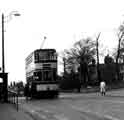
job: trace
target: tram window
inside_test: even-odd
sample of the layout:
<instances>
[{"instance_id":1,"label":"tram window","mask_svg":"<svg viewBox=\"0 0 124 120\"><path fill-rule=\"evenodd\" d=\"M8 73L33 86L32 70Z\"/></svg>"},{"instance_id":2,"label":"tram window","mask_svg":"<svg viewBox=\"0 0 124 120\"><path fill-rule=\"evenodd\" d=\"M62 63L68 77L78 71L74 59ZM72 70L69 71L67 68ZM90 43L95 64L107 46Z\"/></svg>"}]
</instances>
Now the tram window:
<instances>
[{"instance_id":1,"label":"tram window","mask_svg":"<svg viewBox=\"0 0 124 120\"><path fill-rule=\"evenodd\" d=\"M39 80L42 81L42 72L39 72Z\"/></svg>"},{"instance_id":2,"label":"tram window","mask_svg":"<svg viewBox=\"0 0 124 120\"><path fill-rule=\"evenodd\" d=\"M43 76L44 80L47 81L51 81L52 79L52 75L50 71L44 71Z\"/></svg>"},{"instance_id":3,"label":"tram window","mask_svg":"<svg viewBox=\"0 0 124 120\"><path fill-rule=\"evenodd\" d=\"M35 78L39 81L42 81L42 72L35 72L34 74Z\"/></svg>"},{"instance_id":4,"label":"tram window","mask_svg":"<svg viewBox=\"0 0 124 120\"><path fill-rule=\"evenodd\" d=\"M1 79L0 77L0 83L4 82L3 81L2 77Z\"/></svg>"},{"instance_id":5,"label":"tram window","mask_svg":"<svg viewBox=\"0 0 124 120\"><path fill-rule=\"evenodd\" d=\"M53 81L56 81L56 71L54 69L53 74Z\"/></svg>"}]
</instances>

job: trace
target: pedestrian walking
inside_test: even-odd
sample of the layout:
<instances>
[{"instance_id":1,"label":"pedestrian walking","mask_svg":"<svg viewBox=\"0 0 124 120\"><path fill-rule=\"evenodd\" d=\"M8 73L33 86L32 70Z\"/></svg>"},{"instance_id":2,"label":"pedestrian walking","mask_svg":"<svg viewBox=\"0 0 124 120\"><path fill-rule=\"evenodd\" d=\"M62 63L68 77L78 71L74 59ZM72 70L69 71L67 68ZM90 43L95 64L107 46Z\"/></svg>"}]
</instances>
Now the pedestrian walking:
<instances>
[{"instance_id":1,"label":"pedestrian walking","mask_svg":"<svg viewBox=\"0 0 124 120\"><path fill-rule=\"evenodd\" d=\"M100 92L102 96L105 96L106 92L106 85L105 81L101 81L100 84Z\"/></svg>"}]
</instances>

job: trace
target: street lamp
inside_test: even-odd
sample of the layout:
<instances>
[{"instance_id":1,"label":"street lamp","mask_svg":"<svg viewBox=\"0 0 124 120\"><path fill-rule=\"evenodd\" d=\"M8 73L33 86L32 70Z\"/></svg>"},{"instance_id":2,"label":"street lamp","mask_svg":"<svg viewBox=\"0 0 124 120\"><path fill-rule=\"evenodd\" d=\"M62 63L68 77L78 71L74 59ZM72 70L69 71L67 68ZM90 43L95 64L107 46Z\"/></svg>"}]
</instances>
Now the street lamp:
<instances>
[{"instance_id":1,"label":"street lamp","mask_svg":"<svg viewBox=\"0 0 124 120\"><path fill-rule=\"evenodd\" d=\"M0 74L0 78L4 79L3 80L3 94L2 92L4 101L5 102L9 101L8 100L8 88L7 90L8 86L8 75L5 71L5 63L4 50L4 21L5 23L4 18L5 18L3 12L2 14L2 73ZM9 17L9 20L12 19L12 16L20 16L20 14L18 12L14 11L13 11L7 16L5 17Z\"/></svg>"},{"instance_id":2,"label":"street lamp","mask_svg":"<svg viewBox=\"0 0 124 120\"><path fill-rule=\"evenodd\" d=\"M5 65L4 61L5 63L4 50L4 21L5 23L4 18L5 18L3 12L2 14L2 73L5 73ZM12 16L20 16L20 15L17 11L13 11L6 17L10 17L11 20L12 18Z\"/></svg>"}]
</instances>

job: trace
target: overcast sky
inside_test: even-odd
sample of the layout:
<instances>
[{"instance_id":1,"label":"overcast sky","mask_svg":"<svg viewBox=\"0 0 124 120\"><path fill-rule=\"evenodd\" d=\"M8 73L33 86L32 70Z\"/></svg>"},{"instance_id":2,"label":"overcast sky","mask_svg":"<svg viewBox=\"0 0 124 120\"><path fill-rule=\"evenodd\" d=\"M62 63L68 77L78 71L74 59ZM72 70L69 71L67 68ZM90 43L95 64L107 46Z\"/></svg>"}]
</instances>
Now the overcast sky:
<instances>
[{"instance_id":1,"label":"overcast sky","mask_svg":"<svg viewBox=\"0 0 124 120\"><path fill-rule=\"evenodd\" d=\"M116 39L116 31L118 27L124 19L124 4L123 0L5 0L0 3L0 14L4 13L5 16L7 16L13 11L17 11L22 15L19 17L13 17L10 22L5 23L5 60L6 64L5 66L6 70L9 74L9 81L17 81L21 80L25 81L25 59L29 53L36 49L40 48L45 35L47 38L43 47L46 48L56 48L58 53L65 49L69 49L74 43L84 37L91 36L95 37L101 31L101 37L100 39L103 44L104 42L104 47L111 48L115 46L117 42ZM1 50L1 44L0 47ZM0 62L1 65L1 59ZM1 33L0 36L1 38Z\"/></svg>"}]
</instances>

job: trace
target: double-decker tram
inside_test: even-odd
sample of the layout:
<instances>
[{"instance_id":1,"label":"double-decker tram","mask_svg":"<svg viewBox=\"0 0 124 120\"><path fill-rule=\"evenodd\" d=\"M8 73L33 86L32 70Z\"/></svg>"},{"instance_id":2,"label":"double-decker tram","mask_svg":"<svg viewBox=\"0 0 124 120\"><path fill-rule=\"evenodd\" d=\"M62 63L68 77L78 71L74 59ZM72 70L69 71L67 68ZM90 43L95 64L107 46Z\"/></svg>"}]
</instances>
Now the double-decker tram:
<instances>
[{"instance_id":1,"label":"double-decker tram","mask_svg":"<svg viewBox=\"0 0 124 120\"><path fill-rule=\"evenodd\" d=\"M31 96L29 97L33 98L52 97L58 97L58 92L59 90L57 80L57 54L55 49L38 49L34 51L26 58L26 72L27 90L27 96Z\"/></svg>"}]
</instances>

